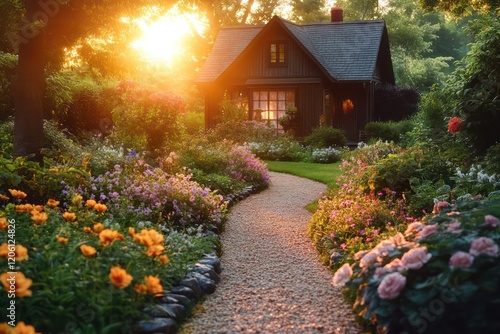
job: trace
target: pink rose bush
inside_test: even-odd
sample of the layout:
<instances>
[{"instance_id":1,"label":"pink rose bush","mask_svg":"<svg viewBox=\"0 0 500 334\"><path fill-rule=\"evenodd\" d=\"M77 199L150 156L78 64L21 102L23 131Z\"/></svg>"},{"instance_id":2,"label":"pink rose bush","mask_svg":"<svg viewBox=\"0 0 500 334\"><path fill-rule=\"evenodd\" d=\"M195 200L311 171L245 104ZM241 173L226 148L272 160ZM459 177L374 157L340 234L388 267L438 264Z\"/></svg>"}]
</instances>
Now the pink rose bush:
<instances>
[{"instance_id":1,"label":"pink rose bush","mask_svg":"<svg viewBox=\"0 0 500 334\"><path fill-rule=\"evenodd\" d=\"M349 265L344 264L335 275L334 284L355 295L353 306L355 313L362 315L363 319L378 326L382 333L403 332L411 333L417 331L415 316L427 311L434 321L426 321L431 333L437 333L449 331L462 333L489 332L489 326L500 326L500 321L494 313L483 312L485 306L495 308L496 300L500 300L500 292L497 283L497 275L500 271L500 224L497 217L500 213L500 201L476 199L442 206L438 212L423 218L421 222L411 222L403 231L381 241L371 249L360 251L353 256ZM483 320L475 324L465 321L471 317L476 317ZM441 308L436 312L438 303Z\"/></svg>"}]
</instances>

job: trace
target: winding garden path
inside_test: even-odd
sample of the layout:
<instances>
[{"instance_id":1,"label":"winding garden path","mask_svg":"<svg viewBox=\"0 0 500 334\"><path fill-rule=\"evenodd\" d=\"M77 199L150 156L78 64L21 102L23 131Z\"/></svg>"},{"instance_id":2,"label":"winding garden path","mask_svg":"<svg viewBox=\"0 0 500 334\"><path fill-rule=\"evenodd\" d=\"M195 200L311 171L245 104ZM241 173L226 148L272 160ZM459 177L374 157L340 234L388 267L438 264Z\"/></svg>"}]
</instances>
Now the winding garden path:
<instances>
[{"instance_id":1,"label":"winding garden path","mask_svg":"<svg viewBox=\"0 0 500 334\"><path fill-rule=\"evenodd\" d=\"M193 316L180 330L181 334L222 333L356 333L361 332L354 322L352 312L344 302L340 293L331 285L332 273L320 263L318 256L306 232L307 222L312 215L304 209L305 205L320 197L326 188L323 184L290 175L270 172L271 186L267 190L249 197L233 207L225 231L221 237L223 247L221 280L215 293L207 297L196 309Z\"/></svg>"}]
</instances>

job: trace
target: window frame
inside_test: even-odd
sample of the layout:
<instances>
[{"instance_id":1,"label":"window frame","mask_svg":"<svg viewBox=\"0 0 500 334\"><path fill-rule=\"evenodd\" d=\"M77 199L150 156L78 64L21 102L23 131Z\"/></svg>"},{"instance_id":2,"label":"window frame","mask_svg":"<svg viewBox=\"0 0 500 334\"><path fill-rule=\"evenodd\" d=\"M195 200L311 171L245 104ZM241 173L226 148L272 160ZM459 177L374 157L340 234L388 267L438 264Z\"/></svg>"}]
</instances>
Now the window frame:
<instances>
[{"instance_id":1,"label":"window frame","mask_svg":"<svg viewBox=\"0 0 500 334\"><path fill-rule=\"evenodd\" d=\"M268 64L273 67L286 66L288 65L288 42L284 40L272 40L274 41L269 41L267 50L268 58ZM281 45L283 47L283 51L280 50ZM276 61L273 62L273 54ZM281 54L283 57L283 61L279 61L281 60ZM275 51L273 51L273 46L275 47Z\"/></svg>"}]
</instances>

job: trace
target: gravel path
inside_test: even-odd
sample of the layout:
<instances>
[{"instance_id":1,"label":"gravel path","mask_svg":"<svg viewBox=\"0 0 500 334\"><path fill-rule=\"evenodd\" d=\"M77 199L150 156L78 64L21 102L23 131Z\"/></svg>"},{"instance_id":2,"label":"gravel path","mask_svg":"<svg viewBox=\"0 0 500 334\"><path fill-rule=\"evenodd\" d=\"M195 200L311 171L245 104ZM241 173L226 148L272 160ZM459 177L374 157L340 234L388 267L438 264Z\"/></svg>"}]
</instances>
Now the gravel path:
<instances>
[{"instance_id":1,"label":"gravel path","mask_svg":"<svg viewBox=\"0 0 500 334\"><path fill-rule=\"evenodd\" d=\"M354 322L352 312L344 302L340 293L331 283L332 275L321 263L306 232L307 223L311 215L303 207L318 198L327 189L323 184L290 175L270 172L271 184L270 188L260 193L249 197L233 207L225 231L221 237L223 247L221 280L217 287L216 292L205 299L193 316L180 330L180 334L223 333L356 333L361 332Z\"/></svg>"}]
</instances>

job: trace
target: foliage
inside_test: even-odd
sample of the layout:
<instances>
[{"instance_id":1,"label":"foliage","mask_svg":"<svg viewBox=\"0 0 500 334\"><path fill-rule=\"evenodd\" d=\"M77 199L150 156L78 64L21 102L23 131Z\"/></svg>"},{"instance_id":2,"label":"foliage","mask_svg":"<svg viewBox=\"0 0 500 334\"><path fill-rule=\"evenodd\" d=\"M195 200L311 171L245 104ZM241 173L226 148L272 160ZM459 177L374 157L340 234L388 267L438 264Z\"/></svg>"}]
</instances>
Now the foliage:
<instances>
[{"instance_id":1,"label":"foliage","mask_svg":"<svg viewBox=\"0 0 500 334\"><path fill-rule=\"evenodd\" d=\"M386 122L370 122L366 124L365 129L366 134L368 141L380 140L385 141L391 141L397 143L401 142L403 135L412 130L413 126L413 122L410 120L403 120L405 121L393 122L392 121Z\"/></svg>"},{"instance_id":2,"label":"foliage","mask_svg":"<svg viewBox=\"0 0 500 334\"><path fill-rule=\"evenodd\" d=\"M420 100L420 96L418 92L415 88L401 87L386 84L386 85L375 85L374 102L374 111L377 120L384 121L397 121L405 119L417 112L418 108L418 104Z\"/></svg>"},{"instance_id":3,"label":"foliage","mask_svg":"<svg viewBox=\"0 0 500 334\"><path fill-rule=\"evenodd\" d=\"M32 205L29 196L24 200L20 196L1 206L1 222L0 241L2 251L0 263L5 268L12 264L12 271L18 272L17 281L18 286L17 293L28 291L23 295L16 296L16 322L22 321L35 327L38 332L60 332L68 330L81 333L129 333L133 324L147 317L141 309L154 305L154 294L160 294L185 275L189 265L211 249L214 240L195 230L189 235L165 230L166 237L149 223L134 221L129 224L138 231L123 228L111 221L106 207L98 203L83 202L81 196L77 196L66 206L59 205L60 201L52 200L43 205ZM15 232L17 261L13 264L7 260L7 243L11 236ZM126 271L116 278L124 278L123 284L110 278L111 267L119 267ZM1 308L7 308L11 300L6 293L0 293ZM4 273L1 280L5 287L9 286ZM157 277L158 281L152 280L148 281L147 276ZM145 287L144 294L139 290L141 286ZM20 279L26 277L31 281ZM126 280L129 274L131 281Z\"/></svg>"},{"instance_id":4,"label":"foliage","mask_svg":"<svg viewBox=\"0 0 500 334\"><path fill-rule=\"evenodd\" d=\"M13 102L11 94L11 83L13 78L15 74L15 69L17 62L17 56L4 52L0 52L0 120L3 120L9 116L13 115Z\"/></svg>"},{"instance_id":5,"label":"foliage","mask_svg":"<svg viewBox=\"0 0 500 334\"><path fill-rule=\"evenodd\" d=\"M481 0L477 1L467 0L446 0L442 1L432 0L420 0L420 3L423 8L428 11L440 9L453 14L457 16L460 16L469 14L471 9L479 11L489 12L487 11L493 12L497 10L499 5L497 0Z\"/></svg>"},{"instance_id":6,"label":"foliage","mask_svg":"<svg viewBox=\"0 0 500 334\"><path fill-rule=\"evenodd\" d=\"M132 81L122 81L117 88L122 94L120 105L113 110L113 121L116 125L116 135L128 148L138 150L147 150L152 154L157 156L163 151L168 151L174 148L177 139L180 134L180 131L177 119L179 113L184 112L184 104L181 98L167 91L159 91L154 87Z\"/></svg>"},{"instance_id":7,"label":"foliage","mask_svg":"<svg viewBox=\"0 0 500 334\"><path fill-rule=\"evenodd\" d=\"M112 129L111 112L119 101L120 94L116 89L116 82L111 79L96 79L92 74L81 71L62 70L56 73L49 75L46 80L46 94L44 103L46 116L55 120L62 127L74 134L79 134L86 131L88 132L92 131L97 134L102 136L109 135Z\"/></svg>"},{"instance_id":8,"label":"foliage","mask_svg":"<svg viewBox=\"0 0 500 334\"><path fill-rule=\"evenodd\" d=\"M261 142L265 142L273 139L276 135L276 130L264 122L250 121L232 121L219 123L212 129L208 130L207 136L208 140L213 141L227 140L242 144L254 141Z\"/></svg>"},{"instance_id":9,"label":"foliage","mask_svg":"<svg viewBox=\"0 0 500 334\"><path fill-rule=\"evenodd\" d=\"M488 149L484 158L485 170L487 173L500 175L500 143L492 146Z\"/></svg>"},{"instance_id":10,"label":"foliage","mask_svg":"<svg viewBox=\"0 0 500 334\"><path fill-rule=\"evenodd\" d=\"M251 150L255 155L264 160L285 161L300 161L304 160L305 156L304 148L296 141L291 138L287 136L278 136L268 141L250 142L248 145Z\"/></svg>"},{"instance_id":11,"label":"foliage","mask_svg":"<svg viewBox=\"0 0 500 334\"><path fill-rule=\"evenodd\" d=\"M449 184L452 173L450 166L447 161L438 156L432 154L432 152L416 147L412 147L398 154L391 154L372 165L368 166L362 177L362 182L358 185L367 192L379 192L388 187L401 195L411 196L410 180L413 178L435 182L443 180Z\"/></svg>"},{"instance_id":12,"label":"foliage","mask_svg":"<svg viewBox=\"0 0 500 334\"><path fill-rule=\"evenodd\" d=\"M227 141L212 143L202 140L198 142L192 142L191 145L187 145L178 151L178 164L192 170L204 171L205 176L199 181L205 185L211 178L207 177L212 174L218 174L230 178L237 189L249 185L253 186L256 190L266 188L269 183L269 178L266 166L245 146L237 146L231 142ZM201 174L197 171L194 175L195 178ZM222 179L213 179L218 182Z\"/></svg>"},{"instance_id":13,"label":"foliage","mask_svg":"<svg viewBox=\"0 0 500 334\"><path fill-rule=\"evenodd\" d=\"M331 126L320 126L313 129L311 133L304 138L305 145L315 148L342 147L346 146L347 140L344 131L340 129L335 128Z\"/></svg>"},{"instance_id":14,"label":"foliage","mask_svg":"<svg viewBox=\"0 0 500 334\"><path fill-rule=\"evenodd\" d=\"M354 311L364 319L388 333L410 332L433 333L459 333L496 332L500 326L495 310L499 301L497 276L500 272L499 253L499 230L500 202L492 198L491 200L458 202L455 206L445 202L438 203L435 215L426 217L425 223L416 222L409 225L404 235L401 233L382 241L371 250L356 254L356 260L337 271L333 279L336 286L344 286L345 293L355 292Z\"/></svg>"},{"instance_id":15,"label":"foliage","mask_svg":"<svg viewBox=\"0 0 500 334\"><path fill-rule=\"evenodd\" d=\"M457 113L465 116L465 125L467 134L476 149L483 153L491 146L500 141L500 136L496 126L500 120L500 67L499 63L500 47L500 19L497 15L493 15L476 22L473 28L478 30L475 41L472 45L470 51L461 62L458 69L454 72L451 89L458 97L459 103Z\"/></svg>"},{"instance_id":16,"label":"foliage","mask_svg":"<svg viewBox=\"0 0 500 334\"><path fill-rule=\"evenodd\" d=\"M326 148L321 148L313 149L311 155L311 161L317 163L325 163L327 164L336 162L340 161L342 152L340 150L330 147Z\"/></svg>"}]
</instances>

